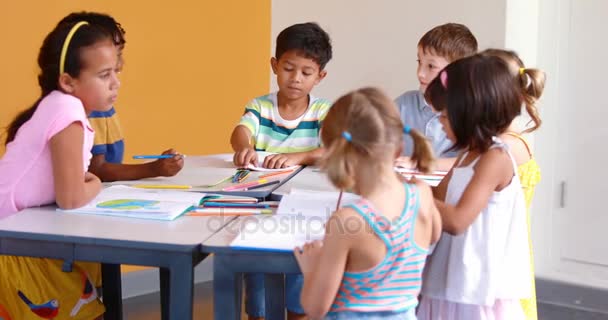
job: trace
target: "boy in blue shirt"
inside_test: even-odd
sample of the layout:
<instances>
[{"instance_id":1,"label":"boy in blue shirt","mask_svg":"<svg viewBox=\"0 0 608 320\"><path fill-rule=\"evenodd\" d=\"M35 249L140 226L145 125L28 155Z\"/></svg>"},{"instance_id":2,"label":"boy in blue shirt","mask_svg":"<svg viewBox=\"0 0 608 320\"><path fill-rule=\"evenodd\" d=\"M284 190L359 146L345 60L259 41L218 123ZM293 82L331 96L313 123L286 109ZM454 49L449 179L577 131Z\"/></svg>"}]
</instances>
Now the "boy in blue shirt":
<instances>
[{"instance_id":1,"label":"boy in blue shirt","mask_svg":"<svg viewBox=\"0 0 608 320\"><path fill-rule=\"evenodd\" d=\"M452 144L447 138L439 121L439 114L424 100L424 93L428 84L437 76L439 72L451 62L477 53L477 39L465 25L454 23L447 23L435 27L424 34L417 45L417 59L418 63L417 74L420 85L419 90L408 91L394 100L399 110L404 125L416 129L425 134L430 141L435 154L438 158L437 169L442 170L449 170L453 165L457 151L451 150ZM405 147L401 158L397 162L405 167L414 167L409 158L411 156L413 143L410 136L406 134L404 138Z\"/></svg>"}]
</instances>

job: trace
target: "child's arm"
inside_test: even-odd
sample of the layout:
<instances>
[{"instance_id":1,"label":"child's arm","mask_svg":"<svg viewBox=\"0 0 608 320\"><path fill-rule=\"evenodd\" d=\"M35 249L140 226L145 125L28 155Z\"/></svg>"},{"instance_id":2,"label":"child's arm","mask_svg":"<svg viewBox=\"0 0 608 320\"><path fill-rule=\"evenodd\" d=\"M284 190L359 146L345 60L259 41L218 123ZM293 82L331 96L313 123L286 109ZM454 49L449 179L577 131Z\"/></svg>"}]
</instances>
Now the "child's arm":
<instances>
[{"instance_id":1,"label":"child's arm","mask_svg":"<svg viewBox=\"0 0 608 320\"><path fill-rule=\"evenodd\" d=\"M455 157L451 158L437 158L436 161L436 170L445 171L449 171L453 166L457 158Z\"/></svg>"},{"instance_id":2,"label":"child's arm","mask_svg":"<svg viewBox=\"0 0 608 320\"><path fill-rule=\"evenodd\" d=\"M481 156L479 162L475 165L473 177L456 205L451 205L439 200L435 200L437 206L440 212L444 231L454 235L458 235L464 233L486 206L490 197L494 191L500 190L509 184L514 175L513 166L510 158L506 152L499 148L491 149Z\"/></svg>"},{"instance_id":3,"label":"child's arm","mask_svg":"<svg viewBox=\"0 0 608 320\"><path fill-rule=\"evenodd\" d=\"M233 161L236 166L243 167L251 163L257 166L258 162L257 154L251 144L252 135L250 130L246 126L242 125L237 125L232 133L230 142L235 153L234 156Z\"/></svg>"},{"instance_id":4,"label":"child's arm","mask_svg":"<svg viewBox=\"0 0 608 320\"><path fill-rule=\"evenodd\" d=\"M414 182L419 191L420 199L420 208L417 217L414 239L416 244L427 247L435 243L439 240L442 231L440 214L435 204L431 187L426 182L417 179L413 179Z\"/></svg>"},{"instance_id":5,"label":"child's arm","mask_svg":"<svg viewBox=\"0 0 608 320\"><path fill-rule=\"evenodd\" d=\"M84 130L82 125L77 122L73 122L64 129L53 136L50 140L50 148L54 181L54 186L56 197L56 202L59 207L63 209L72 209L80 207L88 203L100 192L102 187L101 182L95 175L85 173L83 169L84 165L83 163L82 146L84 142Z\"/></svg>"},{"instance_id":6,"label":"child's arm","mask_svg":"<svg viewBox=\"0 0 608 320\"><path fill-rule=\"evenodd\" d=\"M110 163L105 161L105 156L101 154L93 156L89 167L89 171L97 176L104 182L108 182L122 180L135 180L161 176L167 177L176 175L182 168L184 164L183 156L176 153L172 148L163 152L162 154L175 154L174 157L167 159L160 159L151 162L140 164L128 164Z\"/></svg>"},{"instance_id":7,"label":"child's arm","mask_svg":"<svg viewBox=\"0 0 608 320\"><path fill-rule=\"evenodd\" d=\"M301 252L299 248L295 248L295 255L301 270L304 276L304 282L301 294L301 304L307 315L313 319L318 319L323 317L329 310L337 295L346 266L348 254L351 247L352 240L350 238L351 234L345 232L344 228L346 219L352 219L356 213L351 209L342 209L335 212L326 225L326 234L322 243L318 241L311 244L307 244Z\"/></svg>"},{"instance_id":8,"label":"child's arm","mask_svg":"<svg viewBox=\"0 0 608 320\"><path fill-rule=\"evenodd\" d=\"M268 168L281 168L288 167L296 165L315 165L319 159L323 156L325 150L322 146L318 148L310 151L305 152L301 152L280 154L271 155L267 156L264 160L263 167Z\"/></svg>"}]
</instances>

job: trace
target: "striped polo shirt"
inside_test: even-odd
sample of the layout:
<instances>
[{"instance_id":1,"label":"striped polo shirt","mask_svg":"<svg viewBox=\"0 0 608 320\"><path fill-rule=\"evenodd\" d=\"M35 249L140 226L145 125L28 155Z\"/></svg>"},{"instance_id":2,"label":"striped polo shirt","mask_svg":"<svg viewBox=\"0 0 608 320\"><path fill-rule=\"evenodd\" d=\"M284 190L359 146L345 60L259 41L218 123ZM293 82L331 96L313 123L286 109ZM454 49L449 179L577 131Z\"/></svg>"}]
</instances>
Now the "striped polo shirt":
<instances>
[{"instance_id":1,"label":"striped polo shirt","mask_svg":"<svg viewBox=\"0 0 608 320\"><path fill-rule=\"evenodd\" d=\"M327 100L313 97L309 94L309 105L307 110L299 118L292 120L286 120L282 118L279 112L276 93L272 93L265 96L259 97L254 99L246 105L244 114L241 118L239 125L242 125L249 129L255 142L254 147L256 151L263 151L281 153L303 152L313 150L320 146L320 140L319 133L321 125L331 106L331 102Z\"/></svg>"},{"instance_id":2,"label":"striped polo shirt","mask_svg":"<svg viewBox=\"0 0 608 320\"><path fill-rule=\"evenodd\" d=\"M419 197L415 185L405 184L406 198L404 209L401 215L393 221L388 220L385 216L375 211L370 202L364 199L350 206L365 219L371 228L384 243L387 248L386 256L382 262L368 270L360 272L345 272L336 298L330 309L330 313L345 311L358 312L378 312L382 311L403 312L415 307L418 302L417 298L421 288L422 281L421 277L428 251L419 247L414 240L414 229L419 207Z\"/></svg>"},{"instance_id":3,"label":"striped polo shirt","mask_svg":"<svg viewBox=\"0 0 608 320\"><path fill-rule=\"evenodd\" d=\"M116 113L113 106L110 110L101 112L99 111L95 111L88 115L90 124L95 131L94 145L91 152L92 152L93 156L103 154L106 162L113 163L122 163L124 152L124 142L122 130Z\"/></svg>"}]
</instances>

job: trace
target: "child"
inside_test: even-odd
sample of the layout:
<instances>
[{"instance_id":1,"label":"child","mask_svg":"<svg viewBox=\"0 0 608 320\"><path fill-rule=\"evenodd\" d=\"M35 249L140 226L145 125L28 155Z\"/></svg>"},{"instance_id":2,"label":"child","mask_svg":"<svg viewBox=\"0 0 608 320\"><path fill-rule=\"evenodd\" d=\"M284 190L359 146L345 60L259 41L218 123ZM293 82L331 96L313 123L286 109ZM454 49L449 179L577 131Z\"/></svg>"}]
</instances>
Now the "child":
<instances>
[{"instance_id":1,"label":"child","mask_svg":"<svg viewBox=\"0 0 608 320\"><path fill-rule=\"evenodd\" d=\"M289 26L277 36L275 57L271 58L271 67L277 78L279 92L256 98L246 105L244 114L231 136L231 144L234 151L234 164L238 166L257 165L258 161L257 150L278 153L266 157L262 165L268 168L280 168L295 165L314 164L321 156L323 152L319 142L319 131L321 124L331 105L329 101L313 97L310 92L327 74L324 68L333 55L329 35L315 23L305 23Z\"/></svg>"},{"instance_id":2,"label":"child","mask_svg":"<svg viewBox=\"0 0 608 320\"><path fill-rule=\"evenodd\" d=\"M439 115L425 99L424 94L428 84L437 76L438 72L453 61L475 54L477 50L477 40L471 32L465 25L454 23L447 23L436 27L425 33L418 43L417 50L418 64L417 75L420 86L419 90L405 92L395 100L404 124L420 131L431 141L435 155L439 158L437 162L437 170L449 170L453 164L457 152L449 149L453 144L447 139L438 119ZM406 136L404 157L399 158L398 163L407 167L413 166L411 159L412 149L411 138Z\"/></svg>"},{"instance_id":3,"label":"child","mask_svg":"<svg viewBox=\"0 0 608 320\"><path fill-rule=\"evenodd\" d=\"M105 111L109 109L117 96L120 83L117 77L118 51L111 36L106 30L83 21L75 23L60 24L46 36L39 53L38 64L41 70L38 79L42 92L39 99L28 109L19 114L9 126L6 144L6 151L0 163L0 218L26 208L56 203L60 208L69 209L84 205L101 191L101 181L94 175L87 172L94 133L87 119L87 114L94 111ZM88 274L78 266L71 272L62 272L62 261L47 259L11 256L0 256L0 304L12 319L38 319L41 312L48 318L94 319L104 313L104 306L96 299L84 304L80 303L83 287L90 279ZM46 308L31 309L32 305L46 304Z\"/></svg>"},{"instance_id":4,"label":"child","mask_svg":"<svg viewBox=\"0 0 608 320\"><path fill-rule=\"evenodd\" d=\"M171 158L158 160L141 164L122 164L125 145L120 124L115 110L113 106L108 111L93 111L88 115L90 123L95 132L95 141L92 150L93 157L88 171L98 176L104 182L120 180L134 180L160 176L173 176L180 171L184 163L183 156L172 149L166 150L161 154L176 154ZM115 44L119 51L119 71L122 70L123 63L122 52L126 43L124 36L125 32L120 23L109 15L92 12L80 12L67 15L60 23L72 23L80 21L85 21L105 29L112 34Z\"/></svg>"},{"instance_id":5,"label":"child","mask_svg":"<svg viewBox=\"0 0 608 320\"><path fill-rule=\"evenodd\" d=\"M414 143L414 154L418 159L418 168L425 172L429 170L432 159L432 153L428 142L422 134L403 126L398 113L390 99L375 88L364 88L345 95L336 101L326 118L322 133L322 140L327 149L322 165L334 185L341 189L352 189L363 198L355 204L344 207L334 212L326 226L325 240L307 244L301 249L297 247L294 253L304 276L304 284L301 300L307 315L315 319L324 317L329 310L326 319L415 319L414 313L421 284L421 276L429 246L437 240L441 232L440 216L434 204L430 187L421 181L404 183L393 170L394 160L401 154L403 143L403 131L412 136Z\"/></svg>"},{"instance_id":6,"label":"child","mask_svg":"<svg viewBox=\"0 0 608 320\"><path fill-rule=\"evenodd\" d=\"M513 76L517 78L518 85L522 86L524 105L534 125L521 133L513 122L505 132L499 136L509 147L513 155L518 166L518 174L526 201L528 230L528 238L532 276L531 278L532 290L532 297L521 301L527 320L537 320L537 314L533 261L533 256L530 227L530 215L529 211L531 202L534 194L536 184L540 181L540 169L532 154L531 150L527 142L520 134L535 131L540 126L541 121L535 104L542 94L544 88L545 78L545 74L541 70L529 68L525 68L523 62L515 52L498 49L488 49L481 52L482 55L495 56L500 58L506 62Z\"/></svg>"},{"instance_id":7,"label":"child","mask_svg":"<svg viewBox=\"0 0 608 320\"><path fill-rule=\"evenodd\" d=\"M515 163L508 147L497 136L506 131L515 117L520 114L522 91L506 65L500 58L476 55L453 62L447 66L429 86L424 96L441 114L440 119L447 136L461 152L453 168L435 190L436 203L441 215L444 232L428 262L425 270L421 302L418 313L419 319L459 319L474 320L507 319L512 320L525 319L519 300L530 296L530 266L526 230L525 202Z\"/></svg>"}]
</instances>

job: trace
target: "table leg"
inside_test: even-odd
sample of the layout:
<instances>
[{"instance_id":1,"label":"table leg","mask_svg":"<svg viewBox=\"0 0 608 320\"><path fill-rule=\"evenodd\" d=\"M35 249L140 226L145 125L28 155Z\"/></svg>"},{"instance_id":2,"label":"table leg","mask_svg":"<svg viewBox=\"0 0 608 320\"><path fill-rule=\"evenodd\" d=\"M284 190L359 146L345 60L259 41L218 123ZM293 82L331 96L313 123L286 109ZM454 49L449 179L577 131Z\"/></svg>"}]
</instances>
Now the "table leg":
<instances>
[{"instance_id":1,"label":"table leg","mask_svg":"<svg viewBox=\"0 0 608 320\"><path fill-rule=\"evenodd\" d=\"M271 320L281 320L285 319L285 274L265 274L265 301L266 319Z\"/></svg>"},{"instance_id":2,"label":"table leg","mask_svg":"<svg viewBox=\"0 0 608 320\"><path fill-rule=\"evenodd\" d=\"M169 320L169 308L164 306L170 306L170 273L169 269L165 268L159 268L160 293L161 317L162 320Z\"/></svg>"},{"instance_id":3,"label":"table leg","mask_svg":"<svg viewBox=\"0 0 608 320\"><path fill-rule=\"evenodd\" d=\"M104 317L105 320L123 320L122 307L122 297L120 264L116 264L102 263L102 274L103 300L106 310Z\"/></svg>"},{"instance_id":4,"label":"table leg","mask_svg":"<svg viewBox=\"0 0 608 320\"><path fill-rule=\"evenodd\" d=\"M233 272L230 267L230 259L220 254L215 254L214 259L213 284L214 300L214 319L218 320L221 319L239 320L241 317L242 283L243 282L242 273Z\"/></svg>"},{"instance_id":5,"label":"table leg","mask_svg":"<svg viewBox=\"0 0 608 320\"><path fill-rule=\"evenodd\" d=\"M161 292L161 313L164 320L173 319L185 320L192 319L193 315L194 271L193 260L191 255L185 255L174 258L168 270L161 268L160 272L161 282L161 289L166 293Z\"/></svg>"}]
</instances>

